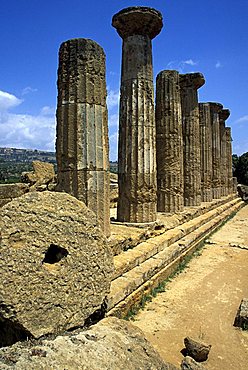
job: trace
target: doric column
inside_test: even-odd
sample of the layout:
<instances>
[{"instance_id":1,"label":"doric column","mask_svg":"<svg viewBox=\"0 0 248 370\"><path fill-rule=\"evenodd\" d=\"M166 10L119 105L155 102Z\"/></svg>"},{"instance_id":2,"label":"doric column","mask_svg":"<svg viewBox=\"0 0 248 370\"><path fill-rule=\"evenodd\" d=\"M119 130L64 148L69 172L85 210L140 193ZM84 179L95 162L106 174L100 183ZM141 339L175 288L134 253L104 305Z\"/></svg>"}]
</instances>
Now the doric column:
<instances>
[{"instance_id":1,"label":"doric column","mask_svg":"<svg viewBox=\"0 0 248 370\"><path fill-rule=\"evenodd\" d=\"M179 72L172 70L166 70L159 73L156 80L156 137L157 159L157 182L158 188L157 193L158 197L157 206L159 212L175 212L182 211L184 202L183 197L183 152L182 129L182 123L179 78Z\"/></svg>"},{"instance_id":2,"label":"doric column","mask_svg":"<svg viewBox=\"0 0 248 370\"><path fill-rule=\"evenodd\" d=\"M85 203L90 209L96 213L99 223L106 235L110 235L109 198L109 151L107 117L106 98L105 63L105 55L103 50L96 42L86 39L73 39L62 43L59 53L58 83L57 124L57 133L56 150L58 169L58 191L64 191L74 196Z\"/></svg>"},{"instance_id":3,"label":"doric column","mask_svg":"<svg viewBox=\"0 0 248 370\"><path fill-rule=\"evenodd\" d=\"M220 129L219 114L223 108L222 104L210 102L210 107L211 114L212 136L212 181L213 199L217 199L221 198L221 169L220 136Z\"/></svg>"},{"instance_id":4,"label":"doric column","mask_svg":"<svg viewBox=\"0 0 248 370\"><path fill-rule=\"evenodd\" d=\"M193 73L189 74L180 75L181 102L182 108L182 120L184 156L184 206L196 206L201 204L201 183L200 160L200 148L199 125L199 117L198 96L197 89L204 85L205 81L203 75L200 73Z\"/></svg>"},{"instance_id":5,"label":"doric column","mask_svg":"<svg viewBox=\"0 0 248 370\"><path fill-rule=\"evenodd\" d=\"M210 105L207 103L199 103L200 132L200 141L201 163L201 186L202 202L208 202L212 201L212 141L211 120Z\"/></svg>"},{"instance_id":6,"label":"doric column","mask_svg":"<svg viewBox=\"0 0 248 370\"><path fill-rule=\"evenodd\" d=\"M119 221L132 222L151 222L156 220L157 200L156 192L157 188L156 169L156 146L154 100L152 49L151 41L160 31L162 27L162 14L155 9L144 7L131 7L125 9L113 16L112 23L123 40L122 49L122 62L120 108L119 125L118 171L119 197L117 211L117 217Z\"/></svg>"},{"instance_id":7,"label":"doric column","mask_svg":"<svg viewBox=\"0 0 248 370\"><path fill-rule=\"evenodd\" d=\"M226 160L227 174L228 192L228 194L232 194L233 192L233 181L232 162L232 143L231 130L230 126L225 128L226 132L226 150L227 162Z\"/></svg>"},{"instance_id":8,"label":"doric column","mask_svg":"<svg viewBox=\"0 0 248 370\"><path fill-rule=\"evenodd\" d=\"M237 192L237 186L238 184L237 177L233 177L233 193L236 194Z\"/></svg>"},{"instance_id":9,"label":"doric column","mask_svg":"<svg viewBox=\"0 0 248 370\"><path fill-rule=\"evenodd\" d=\"M230 111L227 109L222 109L219 114L220 132L220 156L221 156L220 160L221 180L221 196L227 196L228 194L227 165L226 167L227 158L226 141L226 137L225 122L230 115Z\"/></svg>"}]
</instances>

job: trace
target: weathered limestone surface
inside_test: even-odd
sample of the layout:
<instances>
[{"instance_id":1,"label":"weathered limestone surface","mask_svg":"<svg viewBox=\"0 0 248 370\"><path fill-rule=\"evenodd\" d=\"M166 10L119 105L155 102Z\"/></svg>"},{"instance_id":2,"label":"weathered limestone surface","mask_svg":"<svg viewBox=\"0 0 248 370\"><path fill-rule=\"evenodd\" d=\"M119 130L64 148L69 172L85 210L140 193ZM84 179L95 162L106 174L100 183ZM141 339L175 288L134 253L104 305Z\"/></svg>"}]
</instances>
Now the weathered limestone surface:
<instances>
[{"instance_id":1,"label":"weathered limestone surface","mask_svg":"<svg viewBox=\"0 0 248 370\"><path fill-rule=\"evenodd\" d=\"M181 366L181 370L206 370L206 368L201 364L197 363L194 359L189 356L186 356L182 361Z\"/></svg>"},{"instance_id":2,"label":"weathered limestone surface","mask_svg":"<svg viewBox=\"0 0 248 370\"><path fill-rule=\"evenodd\" d=\"M227 196L228 194L228 186L227 165L227 154L226 141L226 137L225 122L230 115L230 111L227 109L222 109L219 114L220 132L220 152L221 157L220 161L221 173L221 196Z\"/></svg>"},{"instance_id":3,"label":"weathered limestone surface","mask_svg":"<svg viewBox=\"0 0 248 370\"><path fill-rule=\"evenodd\" d=\"M220 133L220 128L219 113L222 111L223 107L220 103L211 102L210 105L211 116L212 134L212 184L213 198L216 199L220 199L222 194L221 189L221 156Z\"/></svg>"},{"instance_id":4,"label":"weathered limestone surface","mask_svg":"<svg viewBox=\"0 0 248 370\"><path fill-rule=\"evenodd\" d=\"M184 156L184 206L196 206L201 204L201 181L200 158L200 138L199 117L198 96L197 89L204 85L205 81L203 75L200 73L192 73L180 75L181 102L182 108L182 120Z\"/></svg>"},{"instance_id":5,"label":"weathered limestone surface","mask_svg":"<svg viewBox=\"0 0 248 370\"><path fill-rule=\"evenodd\" d=\"M47 369L65 369L76 370L80 369L89 370L115 370L124 369L135 370L139 369L162 370L174 370L177 368L163 361L159 354L145 338L142 331L130 323L113 317L104 319L86 331L74 331L63 336L59 336L54 339L43 339L38 342L33 341L32 344L26 343L19 343L5 349L0 350L0 365L1 369L16 369L20 370Z\"/></svg>"},{"instance_id":6,"label":"weathered limestone surface","mask_svg":"<svg viewBox=\"0 0 248 370\"><path fill-rule=\"evenodd\" d=\"M156 80L156 139L157 161L157 184L158 188L157 193L158 198L157 205L158 212L175 212L182 211L184 202L183 197L184 186L183 179L183 150L182 127L182 120L180 94L179 75L178 71L166 70L159 73Z\"/></svg>"},{"instance_id":7,"label":"weathered limestone surface","mask_svg":"<svg viewBox=\"0 0 248 370\"><path fill-rule=\"evenodd\" d=\"M105 55L103 50L96 42L86 39L73 39L62 43L59 53L58 86L57 125L57 133L56 150L58 169L58 191L65 191L82 201L92 210L96 213L98 221L107 236L110 232L109 201L109 161L108 157L109 151L107 119L105 71Z\"/></svg>"},{"instance_id":8,"label":"weathered limestone surface","mask_svg":"<svg viewBox=\"0 0 248 370\"><path fill-rule=\"evenodd\" d=\"M119 195L117 217L119 221L132 222L151 222L156 220L157 200L156 192L157 188L156 179L156 145L154 99L152 56L152 46L151 41L160 31L162 27L162 14L154 9L145 7L132 7L124 9L113 16L112 23L123 40L122 53L121 91L120 104L119 131L118 168Z\"/></svg>"},{"instance_id":9,"label":"weathered limestone surface","mask_svg":"<svg viewBox=\"0 0 248 370\"><path fill-rule=\"evenodd\" d=\"M200 131L200 142L201 162L200 160L201 166L201 193L203 202L208 202L212 201L212 135L211 118L210 107L209 103L199 103L199 109Z\"/></svg>"},{"instance_id":10,"label":"weathered limestone surface","mask_svg":"<svg viewBox=\"0 0 248 370\"><path fill-rule=\"evenodd\" d=\"M232 163L232 143L231 130L230 126L225 128L226 132L226 152L227 160L226 164L227 170L227 176L228 190L228 194L232 194L233 192L233 182Z\"/></svg>"},{"instance_id":11,"label":"weathered limestone surface","mask_svg":"<svg viewBox=\"0 0 248 370\"><path fill-rule=\"evenodd\" d=\"M0 220L0 269L1 273L0 284L0 345L7 345L30 336L36 338L48 333L54 333L83 325L88 317L100 308L109 290L113 267L113 259L105 238L101 230L97 225L95 214L86 207L84 203L65 193L47 192L31 192L10 202L1 209Z\"/></svg>"}]
</instances>

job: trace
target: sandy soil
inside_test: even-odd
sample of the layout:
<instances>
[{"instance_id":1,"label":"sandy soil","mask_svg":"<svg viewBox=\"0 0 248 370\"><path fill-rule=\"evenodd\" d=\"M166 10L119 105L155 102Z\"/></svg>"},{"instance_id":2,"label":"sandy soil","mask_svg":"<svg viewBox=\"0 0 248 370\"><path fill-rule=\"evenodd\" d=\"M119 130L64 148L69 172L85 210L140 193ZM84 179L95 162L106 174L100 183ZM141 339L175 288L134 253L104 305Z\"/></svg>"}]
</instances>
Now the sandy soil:
<instances>
[{"instance_id":1,"label":"sandy soil","mask_svg":"<svg viewBox=\"0 0 248 370\"><path fill-rule=\"evenodd\" d=\"M234 218L227 223L210 238L210 243L205 245L200 256L193 258L187 268L170 282L166 287L166 291L160 294L151 302L147 304L144 310L139 312L135 319L134 324L141 328L147 337L165 360L179 366L183 357L180 351L184 348L183 340L187 335L212 345L208 360L203 364L207 369L224 370L248 370L248 331L243 331L233 326L234 319L242 298L248 297L248 204L238 212Z\"/></svg>"}]
</instances>

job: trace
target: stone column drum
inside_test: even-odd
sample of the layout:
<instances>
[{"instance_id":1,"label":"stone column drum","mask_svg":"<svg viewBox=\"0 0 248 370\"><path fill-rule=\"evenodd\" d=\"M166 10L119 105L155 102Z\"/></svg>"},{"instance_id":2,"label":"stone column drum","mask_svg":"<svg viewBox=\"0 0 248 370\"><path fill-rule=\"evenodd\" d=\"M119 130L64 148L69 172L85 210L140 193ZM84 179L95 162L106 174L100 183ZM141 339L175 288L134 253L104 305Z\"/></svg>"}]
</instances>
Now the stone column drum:
<instances>
[{"instance_id":1,"label":"stone column drum","mask_svg":"<svg viewBox=\"0 0 248 370\"><path fill-rule=\"evenodd\" d=\"M192 73L188 74L184 74L180 75L181 102L182 108L182 126L183 130L184 162L184 206L198 206L201 202L201 183L200 160L200 143L199 122L199 118L198 95L197 91L205 82L203 75L200 73Z\"/></svg>"},{"instance_id":2,"label":"stone column drum","mask_svg":"<svg viewBox=\"0 0 248 370\"><path fill-rule=\"evenodd\" d=\"M200 140L201 174L201 186L202 202L208 202L212 201L212 141L211 120L210 105L207 103L199 103L199 111L200 133Z\"/></svg>"},{"instance_id":3,"label":"stone column drum","mask_svg":"<svg viewBox=\"0 0 248 370\"><path fill-rule=\"evenodd\" d=\"M230 126L225 128L226 132L226 153L227 159L226 163L227 171L227 176L228 190L228 194L232 194L233 192L233 182L232 163L232 145L231 130Z\"/></svg>"},{"instance_id":4,"label":"stone column drum","mask_svg":"<svg viewBox=\"0 0 248 370\"><path fill-rule=\"evenodd\" d=\"M122 51L121 90L120 102L118 164L119 197L117 209L117 220L122 221L139 223L156 221L157 202L156 165L156 145L155 124L152 49L151 41L160 31L163 25L161 13L154 9L145 7L131 7L125 9L113 16L112 23L123 40Z\"/></svg>"},{"instance_id":5,"label":"stone column drum","mask_svg":"<svg viewBox=\"0 0 248 370\"><path fill-rule=\"evenodd\" d=\"M181 104L180 97L179 72L172 70L166 70L159 73L156 80L156 138L157 160L157 194L158 198L157 203L157 209L161 212L175 212L182 211L184 202L183 197L184 186L183 179L183 151L182 128Z\"/></svg>"},{"instance_id":6,"label":"stone column drum","mask_svg":"<svg viewBox=\"0 0 248 370\"><path fill-rule=\"evenodd\" d=\"M107 237L110 233L109 200L109 151L107 117L105 69L105 55L103 49L94 41L80 38L66 41L61 45L59 53L57 117L57 131L56 150L58 170L58 191L64 191L74 196L85 203L97 216L98 221Z\"/></svg>"},{"instance_id":7,"label":"stone column drum","mask_svg":"<svg viewBox=\"0 0 248 370\"><path fill-rule=\"evenodd\" d=\"M227 166L226 164L227 160L226 139L226 137L225 122L230 115L230 111L227 109L222 109L219 114L220 132L220 148L221 156L220 160L221 180L221 196L227 196L228 194L228 187Z\"/></svg>"},{"instance_id":8,"label":"stone column drum","mask_svg":"<svg viewBox=\"0 0 248 370\"><path fill-rule=\"evenodd\" d=\"M219 114L223 108L222 104L211 102L210 105L211 116L212 134L212 181L213 199L217 199L221 198L221 161L220 134L220 129Z\"/></svg>"}]
</instances>

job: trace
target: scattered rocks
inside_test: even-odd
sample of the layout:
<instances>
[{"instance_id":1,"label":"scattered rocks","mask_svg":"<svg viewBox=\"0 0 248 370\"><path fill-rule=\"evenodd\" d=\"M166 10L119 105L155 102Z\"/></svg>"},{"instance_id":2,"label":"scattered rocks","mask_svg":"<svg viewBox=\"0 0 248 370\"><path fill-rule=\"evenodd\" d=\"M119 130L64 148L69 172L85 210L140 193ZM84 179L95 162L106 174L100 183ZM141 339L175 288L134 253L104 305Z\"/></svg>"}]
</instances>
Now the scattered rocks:
<instances>
[{"instance_id":1,"label":"scattered rocks","mask_svg":"<svg viewBox=\"0 0 248 370\"><path fill-rule=\"evenodd\" d=\"M100 310L104 300L108 293L113 269L112 255L106 243L106 239L97 224L95 214L88 209L85 204L65 193L46 192L32 192L24 195L3 206L0 213L0 269L1 273L0 282L0 346L8 345L31 336L37 338L45 334L58 332L83 325L86 319L96 311Z\"/></svg>"},{"instance_id":2,"label":"scattered rocks","mask_svg":"<svg viewBox=\"0 0 248 370\"><path fill-rule=\"evenodd\" d=\"M139 369L162 370L177 370L175 366L165 363L160 356L145 338L142 331L130 323L113 317L104 319L86 331L76 331L48 340L43 340L15 344L11 347L0 349L0 369L7 369L29 370L34 369L71 369L110 370L125 369L134 370Z\"/></svg>"},{"instance_id":3,"label":"scattered rocks","mask_svg":"<svg viewBox=\"0 0 248 370\"><path fill-rule=\"evenodd\" d=\"M204 370L205 368L205 367L198 363L192 358L188 356L186 356L182 361L181 365L181 369L184 370Z\"/></svg>"},{"instance_id":4,"label":"scattered rocks","mask_svg":"<svg viewBox=\"0 0 248 370\"><path fill-rule=\"evenodd\" d=\"M245 330L248 330L248 300L247 298L243 298L245 299L242 299L241 303L237 312L237 314L235 318L234 325L235 327L239 327Z\"/></svg>"},{"instance_id":5,"label":"scattered rocks","mask_svg":"<svg viewBox=\"0 0 248 370\"><path fill-rule=\"evenodd\" d=\"M187 355L191 357L196 361L198 362L202 362L207 360L210 349L211 349L211 345L205 344L207 343L197 341L189 337L187 337L184 339L184 343L186 348Z\"/></svg>"}]
</instances>

